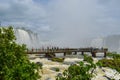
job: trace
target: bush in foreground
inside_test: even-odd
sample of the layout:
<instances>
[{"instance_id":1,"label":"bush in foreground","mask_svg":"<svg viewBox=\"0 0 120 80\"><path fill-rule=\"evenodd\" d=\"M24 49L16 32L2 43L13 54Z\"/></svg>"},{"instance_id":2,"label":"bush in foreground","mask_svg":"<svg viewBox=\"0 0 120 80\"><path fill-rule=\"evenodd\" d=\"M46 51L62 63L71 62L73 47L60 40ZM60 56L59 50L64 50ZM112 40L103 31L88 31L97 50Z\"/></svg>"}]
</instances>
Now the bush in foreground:
<instances>
[{"instance_id":1,"label":"bush in foreground","mask_svg":"<svg viewBox=\"0 0 120 80\"><path fill-rule=\"evenodd\" d=\"M97 64L99 65L97 66L105 67L109 67L113 69L116 69L119 73L120 71L120 59L101 59L103 60L99 60Z\"/></svg>"},{"instance_id":2,"label":"bush in foreground","mask_svg":"<svg viewBox=\"0 0 120 80\"><path fill-rule=\"evenodd\" d=\"M107 56L113 58L111 59L104 59L100 60L97 62L98 66L103 67L109 67L118 71L119 73L120 71L120 54L114 53L109 52L108 54L107 52Z\"/></svg>"},{"instance_id":3,"label":"bush in foreground","mask_svg":"<svg viewBox=\"0 0 120 80\"><path fill-rule=\"evenodd\" d=\"M15 37L14 32L12 27L7 27L9 28L0 28L0 80L36 80L41 77L39 76L38 71L39 67L35 64L33 63L29 63L31 62L29 61L25 51L26 49L25 45L20 45L16 44L15 39Z\"/></svg>"},{"instance_id":4,"label":"bush in foreground","mask_svg":"<svg viewBox=\"0 0 120 80\"><path fill-rule=\"evenodd\" d=\"M92 77L93 76L92 73L89 72L90 69L95 68L95 65L91 63L92 64L84 64L84 62L79 62L78 66L77 64L72 65L66 70L65 70L61 76L57 76L56 79L57 80L90 80Z\"/></svg>"},{"instance_id":5,"label":"bush in foreground","mask_svg":"<svg viewBox=\"0 0 120 80\"><path fill-rule=\"evenodd\" d=\"M87 63L92 63L93 62L93 58L92 57L85 54L84 57L84 61L89 62Z\"/></svg>"}]
</instances>

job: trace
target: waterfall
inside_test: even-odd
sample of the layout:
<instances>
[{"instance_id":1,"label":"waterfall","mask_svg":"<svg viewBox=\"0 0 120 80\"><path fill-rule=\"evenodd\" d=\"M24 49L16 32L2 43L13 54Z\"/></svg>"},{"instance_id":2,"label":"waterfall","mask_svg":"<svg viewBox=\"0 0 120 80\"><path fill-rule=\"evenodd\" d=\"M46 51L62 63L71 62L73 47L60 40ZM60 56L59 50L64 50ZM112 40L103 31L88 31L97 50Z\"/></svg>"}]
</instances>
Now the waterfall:
<instances>
[{"instance_id":1,"label":"waterfall","mask_svg":"<svg viewBox=\"0 0 120 80\"><path fill-rule=\"evenodd\" d=\"M104 37L100 37L93 39L92 38L91 45L93 47L99 47L97 48L103 47L108 48L109 51L114 52L120 53L120 35L118 34L116 35L111 35Z\"/></svg>"},{"instance_id":2,"label":"waterfall","mask_svg":"<svg viewBox=\"0 0 120 80\"><path fill-rule=\"evenodd\" d=\"M15 41L19 44L24 44L28 47L27 48L31 49L32 48L39 48L40 44L38 35L37 34L32 32L28 30L22 29L14 29L15 35L17 40Z\"/></svg>"},{"instance_id":3,"label":"waterfall","mask_svg":"<svg viewBox=\"0 0 120 80\"><path fill-rule=\"evenodd\" d=\"M91 42L91 46L93 47L95 47L99 48L104 47L103 40L103 38L95 38L97 39L93 39Z\"/></svg>"}]
</instances>

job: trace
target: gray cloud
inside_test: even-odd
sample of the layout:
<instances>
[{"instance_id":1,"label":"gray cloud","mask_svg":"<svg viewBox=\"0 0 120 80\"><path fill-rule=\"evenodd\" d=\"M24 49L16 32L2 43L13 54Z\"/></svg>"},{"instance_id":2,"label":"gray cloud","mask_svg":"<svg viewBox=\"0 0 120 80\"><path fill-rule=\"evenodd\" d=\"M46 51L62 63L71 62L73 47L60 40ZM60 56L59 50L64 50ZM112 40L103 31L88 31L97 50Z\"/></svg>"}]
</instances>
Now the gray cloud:
<instances>
[{"instance_id":1,"label":"gray cloud","mask_svg":"<svg viewBox=\"0 0 120 80\"><path fill-rule=\"evenodd\" d=\"M105 2L105 4L101 4L104 2L103 0L100 4L99 0L54 0L52 4L52 7L50 19L49 18L50 25L56 28L56 25L58 30L52 35L58 35L55 42L59 43L59 42L63 41L65 43L62 45L66 45L70 44L76 46L80 46L81 42L82 39L88 37L88 38L98 36L105 36L111 34L113 34L119 32L119 20L118 20L120 16L118 15L117 19L115 16L115 14L120 13L119 7L118 0L116 1L112 0L106 1ZM112 14L113 12L113 16ZM117 9L114 9L115 8ZM53 41L54 43L54 40Z\"/></svg>"},{"instance_id":2,"label":"gray cloud","mask_svg":"<svg viewBox=\"0 0 120 80\"><path fill-rule=\"evenodd\" d=\"M119 6L120 1L118 0L49 0L47 4L47 2L44 2L44 4L40 3L40 1L36 0L3 0L5 1L0 1L0 18L4 25L9 24L15 25L18 26L24 26L40 34L41 39L45 41L48 41L49 44L53 44L63 46L72 46L76 47L81 46L83 45L81 44L87 42L83 39L94 37L102 37L107 35L116 34L120 34L120 27L119 29L120 22L119 24L120 18L120 4Z\"/></svg>"}]
</instances>

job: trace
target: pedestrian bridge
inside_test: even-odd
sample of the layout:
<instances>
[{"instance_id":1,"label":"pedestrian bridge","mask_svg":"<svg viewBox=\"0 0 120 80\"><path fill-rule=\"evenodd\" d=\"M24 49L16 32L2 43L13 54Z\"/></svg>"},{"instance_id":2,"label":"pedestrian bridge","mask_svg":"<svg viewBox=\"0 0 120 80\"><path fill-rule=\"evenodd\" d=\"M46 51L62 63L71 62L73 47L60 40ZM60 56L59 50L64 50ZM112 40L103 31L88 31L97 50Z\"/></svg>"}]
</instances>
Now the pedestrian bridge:
<instances>
[{"instance_id":1,"label":"pedestrian bridge","mask_svg":"<svg viewBox=\"0 0 120 80\"><path fill-rule=\"evenodd\" d=\"M29 50L28 49L27 54L45 54L45 57L56 57L55 54L59 53L60 55L60 53L64 54L65 57L68 53L70 55L74 53L75 56L78 52L82 52L81 53L83 56L85 52L90 52L93 57L96 57L96 54L101 52L104 53L104 57L106 57L106 54L108 50L107 48L95 48L89 47L91 48L56 48L52 49L54 48L50 49L49 48L45 49L35 49Z\"/></svg>"}]
</instances>

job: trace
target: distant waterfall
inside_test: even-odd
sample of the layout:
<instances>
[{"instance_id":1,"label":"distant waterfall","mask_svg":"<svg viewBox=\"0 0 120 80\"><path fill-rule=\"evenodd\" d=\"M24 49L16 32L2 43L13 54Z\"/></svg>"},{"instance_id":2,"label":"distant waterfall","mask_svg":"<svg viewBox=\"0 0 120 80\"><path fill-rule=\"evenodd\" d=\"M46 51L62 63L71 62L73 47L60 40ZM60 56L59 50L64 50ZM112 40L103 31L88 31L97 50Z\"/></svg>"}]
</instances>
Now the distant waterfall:
<instances>
[{"instance_id":1,"label":"distant waterfall","mask_svg":"<svg viewBox=\"0 0 120 80\"><path fill-rule=\"evenodd\" d=\"M27 48L39 48L40 44L39 42L39 38L38 35L30 31L22 29L14 29L15 35L17 39L16 42L19 44L26 44L27 46Z\"/></svg>"},{"instance_id":2,"label":"distant waterfall","mask_svg":"<svg viewBox=\"0 0 120 80\"><path fill-rule=\"evenodd\" d=\"M91 42L91 46L93 47L95 47L99 48L104 47L103 40L102 38L95 38L97 39L93 39Z\"/></svg>"},{"instance_id":3,"label":"distant waterfall","mask_svg":"<svg viewBox=\"0 0 120 80\"><path fill-rule=\"evenodd\" d=\"M104 37L100 37L96 38L91 41L91 46L94 47L99 47L97 48L103 47L108 48L109 51L120 53L120 35L119 34L117 35L111 35Z\"/></svg>"}]
</instances>

